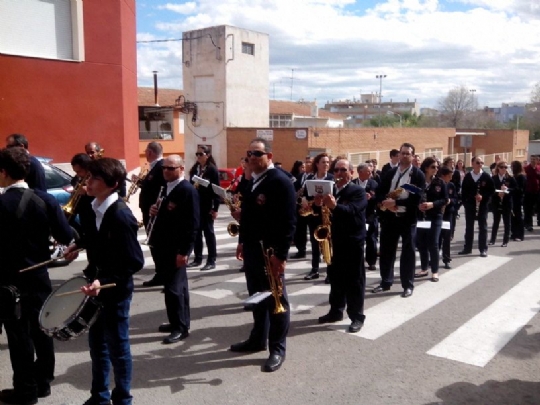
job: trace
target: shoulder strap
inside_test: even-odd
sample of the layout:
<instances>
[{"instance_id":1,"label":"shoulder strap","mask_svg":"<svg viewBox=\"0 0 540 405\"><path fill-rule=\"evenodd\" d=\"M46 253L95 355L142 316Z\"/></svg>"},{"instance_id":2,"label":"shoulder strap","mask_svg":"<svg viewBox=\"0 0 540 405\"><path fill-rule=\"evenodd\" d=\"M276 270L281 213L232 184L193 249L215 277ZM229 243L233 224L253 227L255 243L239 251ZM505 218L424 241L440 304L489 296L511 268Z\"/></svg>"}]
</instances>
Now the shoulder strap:
<instances>
[{"instance_id":1,"label":"shoulder strap","mask_svg":"<svg viewBox=\"0 0 540 405\"><path fill-rule=\"evenodd\" d=\"M24 189L22 196L17 209L16 214L17 219L22 218L27 208L29 201L31 200L42 209L47 213L47 208L45 202L30 189Z\"/></svg>"}]
</instances>

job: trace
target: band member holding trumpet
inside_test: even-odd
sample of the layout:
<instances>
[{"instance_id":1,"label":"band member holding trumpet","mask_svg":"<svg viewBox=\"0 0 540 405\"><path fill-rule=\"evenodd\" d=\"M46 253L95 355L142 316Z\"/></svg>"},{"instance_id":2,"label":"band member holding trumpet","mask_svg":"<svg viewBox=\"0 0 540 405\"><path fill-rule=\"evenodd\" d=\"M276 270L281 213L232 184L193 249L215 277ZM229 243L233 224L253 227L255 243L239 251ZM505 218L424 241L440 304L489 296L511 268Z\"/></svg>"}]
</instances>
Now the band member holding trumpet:
<instances>
[{"instance_id":1,"label":"band member holding trumpet","mask_svg":"<svg viewBox=\"0 0 540 405\"><path fill-rule=\"evenodd\" d=\"M150 214L155 220L148 242L152 247L157 272L164 283L165 305L169 323L159 326L159 332L170 333L163 341L164 345L178 342L189 336L190 322L190 312L188 282L186 269L188 258L192 251L199 226L199 197L197 191L189 182L184 180L184 164L182 158L177 155L171 155L163 160L162 170L164 178L167 183L160 204L151 205Z\"/></svg>"},{"instance_id":2,"label":"band member holding trumpet","mask_svg":"<svg viewBox=\"0 0 540 405\"><path fill-rule=\"evenodd\" d=\"M158 198L161 187L166 187L166 182L164 178L162 166L163 166L163 148L161 144L157 142L150 142L145 149L145 156L149 166L149 170L145 177L141 180L139 178L131 180L139 182L140 191L139 198L139 206L141 210L143 218L143 224L147 229L150 217L150 208ZM149 287L162 285L163 283L157 272L151 280L143 282L143 287ZM152 256L154 258L153 248L150 248Z\"/></svg>"},{"instance_id":3,"label":"band member holding trumpet","mask_svg":"<svg viewBox=\"0 0 540 405\"><path fill-rule=\"evenodd\" d=\"M256 138L250 144L247 153L249 167L252 171L252 183L243 198L241 214L239 242L236 255L239 260L243 259L248 291L250 295L260 292L268 291L271 285L277 286L271 295L255 305L253 312L254 325L249 337L246 341L231 345L230 350L234 352L250 352L265 351L268 343L270 355L263 367L263 371L270 372L278 370L285 359L286 347L286 337L289 329L290 317L290 309L284 281L285 266L290 244L294 236L296 219L295 206L295 194L293 185L289 179L281 170L275 169L272 163L272 153L270 144L264 139Z\"/></svg>"},{"instance_id":4,"label":"band member holding trumpet","mask_svg":"<svg viewBox=\"0 0 540 405\"><path fill-rule=\"evenodd\" d=\"M25 181L30 165L30 155L22 148L0 149L0 187L4 187L4 193L0 197L0 255L2 262L0 273L0 285L4 286L13 285L20 291L21 316L19 320L4 313L7 307L0 308L0 317L5 327L13 372L13 389L7 389L0 392L0 402L8 404L36 404L39 398L50 396L50 384L54 379L55 358L52 338L45 335L39 326L38 317L43 304L52 290L47 267L43 266L27 272L19 273L21 269L50 259L49 244L49 236L51 232L54 238L64 244L69 244L72 238L72 231L68 224L67 220L54 197L40 190L31 190Z\"/></svg>"},{"instance_id":5,"label":"band member holding trumpet","mask_svg":"<svg viewBox=\"0 0 540 405\"><path fill-rule=\"evenodd\" d=\"M495 193L495 187L491 175L483 171L483 159L479 157L472 157L471 162L473 167L472 171L466 174L462 183L462 199L465 210L466 231L465 232L465 244L463 250L457 253L460 255L464 255L472 253L472 249L474 234L474 229L476 218L478 221L478 226L479 230L478 239L478 246L481 257L487 257L487 252L488 248L487 241L487 235L488 231L487 222L487 218L490 198Z\"/></svg>"},{"instance_id":6,"label":"band member holding trumpet","mask_svg":"<svg viewBox=\"0 0 540 405\"><path fill-rule=\"evenodd\" d=\"M334 169L335 187L336 185L335 195L315 196L315 204L319 206L323 205L331 211L331 228L327 237L331 238L333 255L329 278L331 287L329 300L330 304L330 311L325 315L319 318L319 323L335 322L343 319L343 312L346 305L348 315L351 321L348 332L355 333L362 328L365 317L363 310L366 278L364 260L364 242L366 234L366 224L365 211L368 202L364 188L351 182L355 170L348 160L343 159L336 162Z\"/></svg>"},{"instance_id":7,"label":"band member holding trumpet","mask_svg":"<svg viewBox=\"0 0 540 405\"><path fill-rule=\"evenodd\" d=\"M402 241L402 249L400 259L400 277L403 290L402 297L406 298L411 296L414 288L415 254L415 239L418 207L421 196L419 192L414 194L404 190L399 193L394 194L404 184L411 184L423 190L425 183L425 176L420 170L411 164L416 150L411 143L403 143L399 149L400 158L398 166L391 169L382 177L381 184L377 190L376 199L380 203L381 211L380 266L381 284L371 291L377 293L390 290L394 280L394 266L399 237Z\"/></svg>"},{"instance_id":8,"label":"band member holding trumpet","mask_svg":"<svg viewBox=\"0 0 540 405\"><path fill-rule=\"evenodd\" d=\"M203 256L203 233L208 251L208 255L206 263L200 270L210 270L215 268L217 253L216 238L214 230L214 222L218 215L220 199L213 191L211 184L219 185L219 173L214 159L208 147L200 145L196 153L197 161L190 171L191 184L196 184L196 188L199 196L200 210L200 227L197 234L194 249L194 259L187 267L197 267L202 264ZM200 186L192 179L195 175L211 183L206 187Z\"/></svg>"},{"instance_id":9,"label":"band member holding trumpet","mask_svg":"<svg viewBox=\"0 0 540 405\"><path fill-rule=\"evenodd\" d=\"M88 265L84 272L90 283L81 290L86 296L93 296L104 305L96 321L89 329L89 344L92 363L92 375L91 396L84 405L106 404L111 401L116 404L128 405L132 404L131 388L132 362L129 339L129 313L133 290L133 274L139 271L144 265L144 257L137 238L138 224L130 209L119 196L118 191L125 182L126 172L121 162L112 158L100 158L89 163L88 168L87 194L94 197L90 210L81 212L80 217L82 230L81 239L67 249L66 259L73 260L76 256L75 250L79 247L83 247L87 250ZM109 392L109 377L111 364L114 371L115 388ZM100 286L112 283L117 285L113 288L101 290Z\"/></svg>"}]
</instances>

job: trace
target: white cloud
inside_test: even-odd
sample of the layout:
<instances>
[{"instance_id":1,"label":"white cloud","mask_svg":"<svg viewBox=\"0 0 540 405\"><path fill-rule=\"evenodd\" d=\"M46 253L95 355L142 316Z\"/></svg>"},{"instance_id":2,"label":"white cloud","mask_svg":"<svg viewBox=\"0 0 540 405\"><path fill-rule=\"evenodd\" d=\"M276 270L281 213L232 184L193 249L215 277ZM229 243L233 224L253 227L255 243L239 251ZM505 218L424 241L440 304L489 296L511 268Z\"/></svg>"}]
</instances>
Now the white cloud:
<instances>
[{"instance_id":1,"label":"white cloud","mask_svg":"<svg viewBox=\"0 0 540 405\"><path fill-rule=\"evenodd\" d=\"M194 13L197 9L197 5L196 2L189 2L181 4L169 3L163 5L156 7L161 10L167 10L175 12L181 14L190 14Z\"/></svg>"},{"instance_id":2,"label":"white cloud","mask_svg":"<svg viewBox=\"0 0 540 405\"><path fill-rule=\"evenodd\" d=\"M291 68L296 68L293 98L318 99L347 98L378 91L379 84L374 75L381 73L389 75L383 82L383 96L395 99L417 99L425 107L433 106L453 86L464 84L476 89L481 104L526 100L537 77L534 63L540 59L540 24L523 11L533 2L522 0L458 0L468 5L461 11L445 11L446 0L382 0L372 9L361 13L354 9L355 1L347 0L201 0L189 3L195 12L188 16L172 15L166 20L156 22L157 31L151 34L166 38L180 38L183 31L227 24L270 34L270 90L272 95L274 86L277 98L289 99ZM140 83L151 84L151 70L160 70L161 81L181 88L181 43L139 46L139 65Z\"/></svg>"}]
</instances>

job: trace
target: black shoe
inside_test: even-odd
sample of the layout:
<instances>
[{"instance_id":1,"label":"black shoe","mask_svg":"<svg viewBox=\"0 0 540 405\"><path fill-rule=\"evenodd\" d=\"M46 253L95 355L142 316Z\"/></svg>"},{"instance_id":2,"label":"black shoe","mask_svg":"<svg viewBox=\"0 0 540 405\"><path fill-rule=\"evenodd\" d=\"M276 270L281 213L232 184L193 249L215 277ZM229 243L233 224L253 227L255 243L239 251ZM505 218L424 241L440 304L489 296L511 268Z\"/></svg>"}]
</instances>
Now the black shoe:
<instances>
[{"instance_id":1,"label":"black shoe","mask_svg":"<svg viewBox=\"0 0 540 405\"><path fill-rule=\"evenodd\" d=\"M239 272L245 273L245 269L243 265L239 270Z\"/></svg>"},{"instance_id":2,"label":"black shoe","mask_svg":"<svg viewBox=\"0 0 540 405\"><path fill-rule=\"evenodd\" d=\"M151 279L151 280L143 282L142 285L143 287L147 287L162 286L163 284L163 282L156 277L155 277Z\"/></svg>"},{"instance_id":3,"label":"black shoe","mask_svg":"<svg viewBox=\"0 0 540 405\"><path fill-rule=\"evenodd\" d=\"M333 314L329 313L325 315L318 318L318 320L319 324L330 323L334 323L343 320L343 314Z\"/></svg>"},{"instance_id":4,"label":"black shoe","mask_svg":"<svg viewBox=\"0 0 540 405\"><path fill-rule=\"evenodd\" d=\"M492 241L488 242L488 245L494 245L495 243L495 241Z\"/></svg>"},{"instance_id":5,"label":"black shoe","mask_svg":"<svg viewBox=\"0 0 540 405\"><path fill-rule=\"evenodd\" d=\"M85 401L83 405L100 405L100 401L95 399L92 397ZM111 405L113 403L109 401L107 404L107 405Z\"/></svg>"},{"instance_id":6,"label":"black shoe","mask_svg":"<svg viewBox=\"0 0 540 405\"><path fill-rule=\"evenodd\" d=\"M501 247L506 247L509 245L506 243L502 243Z\"/></svg>"},{"instance_id":7,"label":"black shoe","mask_svg":"<svg viewBox=\"0 0 540 405\"><path fill-rule=\"evenodd\" d=\"M266 351L267 349L268 348L264 345L259 345L255 344L248 340L234 344L230 346L230 351L242 353L243 352L255 352Z\"/></svg>"},{"instance_id":8,"label":"black shoe","mask_svg":"<svg viewBox=\"0 0 540 405\"><path fill-rule=\"evenodd\" d=\"M325 277L324 283L326 284L330 284L330 279L328 275Z\"/></svg>"},{"instance_id":9,"label":"black shoe","mask_svg":"<svg viewBox=\"0 0 540 405\"><path fill-rule=\"evenodd\" d=\"M356 321L352 321L352 322L348 329L350 333L356 333L360 331L363 326L363 322L359 320L354 320Z\"/></svg>"},{"instance_id":10,"label":"black shoe","mask_svg":"<svg viewBox=\"0 0 540 405\"><path fill-rule=\"evenodd\" d=\"M173 332L173 328L171 324L165 323L167 324L161 324L158 328L158 332L163 333L169 333Z\"/></svg>"},{"instance_id":11,"label":"black shoe","mask_svg":"<svg viewBox=\"0 0 540 405\"><path fill-rule=\"evenodd\" d=\"M311 280L318 279L320 275L318 274L320 273L311 271L309 274L304 277L304 280Z\"/></svg>"},{"instance_id":12,"label":"black shoe","mask_svg":"<svg viewBox=\"0 0 540 405\"><path fill-rule=\"evenodd\" d=\"M470 250L464 250L466 249L463 250L459 252L458 251L458 255L465 255L470 254L473 252Z\"/></svg>"},{"instance_id":13,"label":"black shoe","mask_svg":"<svg viewBox=\"0 0 540 405\"><path fill-rule=\"evenodd\" d=\"M391 287L388 287L380 285L376 287L372 290L372 293L377 293L387 291L389 291Z\"/></svg>"},{"instance_id":14,"label":"black shoe","mask_svg":"<svg viewBox=\"0 0 540 405\"><path fill-rule=\"evenodd\" d=\"M284 356L277 355L272 353L265 363L263 367L262 371L267 372L273 372L278 370L284 362L285 358Z\"/></svg>"},{"instance_id":15,"label":"black shoe","mask_svg":"<svg viewBox=\"0 0 540 405\"><path fill-rule=\"evenodd\" d=\"M215 269L216 267L216 265L214 264L208 263L199 270L204 271Z\"/></svg>"},{"instance_id":16,"label":"black shoe","mask_svg":"<svg viewBox=\"0 0 540 405\"><path fill-rule=\"evenodd\" d=\"M526 230L530 232L533 232L533 227L531 226L527 227L526 226Z\"/></svg>"},{"instance_id":17,"label":"black shoe","mask_svg":"<svg viewBox=\"0 0 540 405\"><path fill-rule=\"evenodd\" d=\"M306 252L298 252L290 257L292 258L290 259L302 259L306 257Z\"/></svg>"},{"instance_id":18,"label":"black shoe","mask_svg":"<svg viewBox=\"0 0 540 405\"><path fill-rule=\"evenodd\" d=\"M413 294L413 290L410 288L406 288L401 295L401 297L405 298L409 297Z\"/></svg>"},{"instance_id":19,"label":"black shoe","mask_svg":"<svg viewBox=\"0 0 540 405\"><path fill-rule=\"evenodd\" d=\"M38 399L37 396L33 397L34 396L24 396L13 389L5 389L0 392L0 400L3 404L24 405L33 405L38 403Z\"/></svg>"},{"instance_id":20,"label":"black shoe","mask_svg":"<svg viewBox=\"0 0 540 405\"><path fill-rule=\"evenodd\" d=\"M481 251L480 252L480 257L485 257L489 256L487 254L487 250L483 250Z\"/></svg>"},{"instance_id":21,"label":"black shoe","mask_svg":"<svg viewBox=\"0 0 540 405\"><path fill-rule=\"evenodd\" d=\"M243 306L244 311L246 311L250 312L254 311L256 304L247 304Z\"/></svg>"},{"instance_id":22,"label":"black shoe","mask_svg":"<svg viewBox=\"0 0 540 405\"><path fill-rule=\"evenodd\" d=\"M51 395L51 389L50 384L38 384L38 388L37 393L38 398L45 398Z\"/></svg>"},{"instance_id":23,"label":"black shoe","mask_svg":"<svg viewBox=\"0 0 540 405\"><path fill-rule=\"evenodd\" d=\"M377 269L375 265L369 265L367 269L367 270L371 271L375 271Z\"/></svg>"},{"instance_id":24,"label":"black shoe","mask_svg":"<svg viewBox=\"0 0 540 405\"><path fill-rule=\"evenodd\" d=\"M188 268L197 267L201 265L202 263L201 261L197 261L195 260L193 261L187 265Z\"/></svg>"},{"instance_id":25,"label":"black shoe","mask_svg":"<svg viewBox=\"0 0 540 405\"><path fill-rule=\"evenodd\" d=\"M451 269L451 267L448 262L445 262L444 265L444 269Z\"/></svg>"},{"instance_id":26,"label":"black shoe","mask_svg":"<svg viewBox=\"0 0 540 405\"><path fill-rule=\"evenodd\" d=\"M170 344L178 342L185 339L189 336L189 332L187 331L183 332L177 331L172 331L170 335L163 340L164 345L165 344Z\"/></svg>"}]
</instances>

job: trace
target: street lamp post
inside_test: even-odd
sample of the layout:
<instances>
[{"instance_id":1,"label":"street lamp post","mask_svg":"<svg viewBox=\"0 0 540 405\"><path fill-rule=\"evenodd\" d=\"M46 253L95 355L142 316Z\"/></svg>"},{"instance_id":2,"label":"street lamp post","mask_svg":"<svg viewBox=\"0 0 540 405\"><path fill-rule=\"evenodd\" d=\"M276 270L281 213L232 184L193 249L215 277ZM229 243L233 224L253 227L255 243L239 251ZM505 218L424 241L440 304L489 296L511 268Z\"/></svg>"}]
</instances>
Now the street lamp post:
<instances>
[{"instance_id":1,"label":"street lamp post","mask_svg":"<svg viewBox=\"0 0 540 405\"><path fill-rule=\"evenodd\" d=\"M381 127L381 117L382 99L382 79L387 77L387 75L379 74L381 75L376 75L376 78L379 79L380 83L379 100L379 127Z\"/></svg>"},{"instance_id":2,"label":"street lamp post","mask_svg":"<svg viewBox=\"0 0 540 405\"><path fill-rule=\"evenodd\" d=\"M472 94L473 108L475 111L476 109L475 97L476 89L471 89L469 90Z\"/></svg>"}]
</instances>

